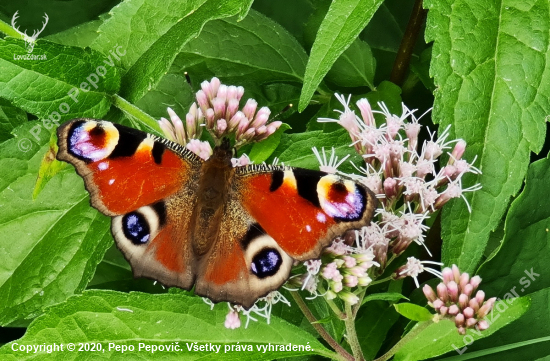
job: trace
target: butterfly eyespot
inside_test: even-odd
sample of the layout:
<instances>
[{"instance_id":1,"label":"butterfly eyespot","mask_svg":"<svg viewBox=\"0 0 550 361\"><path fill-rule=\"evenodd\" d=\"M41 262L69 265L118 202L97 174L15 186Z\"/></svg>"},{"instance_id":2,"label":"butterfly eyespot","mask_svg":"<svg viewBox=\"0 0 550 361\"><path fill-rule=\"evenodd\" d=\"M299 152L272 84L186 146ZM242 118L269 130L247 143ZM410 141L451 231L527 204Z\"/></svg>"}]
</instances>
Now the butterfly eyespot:
<instances>
[{"instance_id":1,"label":"butterfly eyespot","mask_svg":"<svg viewBox=\"0 0 550 361\"><path fill-rule=\"evenodd\" d=\"M283 260L280 254L276 249L272 248L264 248L255 255L252 260L251 265L251 270L257 277L262 278L272 276L277 273L282 264Z\"/></svg>"},{"instance_id":2,"label":"butterfly eyespot","mask_svg":"<svg viewBox=\"0 0 550 361\"><path fill-rule=\"evenodd\" d=\"M137 245L144 244L148 242L150 237L150 230L147 221L143 215L137 212L133 212L125 215L122 220L122 226L124 234L133 244Z\"/></svg>"},{"instance_id":3,"label":"butterfly eyespot","mask_svg":"<svg viewBox=\"0 0 550 361\"><path fill-rule=\"evenodd\" d=\"M319 196L319 203L324 212L337 221L344 221L348 222L360 220L363 216L366 205L366 195L364 189L358 186L353 182L347 180L343 180L333 175L328 175L321 178L317 186L317 192Z\"/></svg>"},{"instance_id":4,"label":"butterfly eyespot","mask_svg":"<svg viewBox=\"0 0 550 361\"><path fill-rule=\"evenodd\" d=\"M67 145L68 150L73 156L86 161L98 161L107 158L113 151L119 139L119 134L117 130L111 123L99 121L90 121L88 122L75 122L68 134Z\"/></svg>"}]
</instances>

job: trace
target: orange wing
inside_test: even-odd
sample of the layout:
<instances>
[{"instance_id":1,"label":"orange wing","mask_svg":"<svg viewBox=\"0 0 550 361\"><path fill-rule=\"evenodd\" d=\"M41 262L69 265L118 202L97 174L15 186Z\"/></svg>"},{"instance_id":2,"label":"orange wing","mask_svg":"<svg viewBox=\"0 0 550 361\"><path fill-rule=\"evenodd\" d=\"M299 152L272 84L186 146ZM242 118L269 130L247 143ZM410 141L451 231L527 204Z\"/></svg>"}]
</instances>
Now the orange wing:
<instances>
[{"instance_id":1,"label":"orange wing","mask_svg":"<svg viewBox=\"0 0 550 361\"><path fill-rule=\"evenodd\" d=\"M140 131L104 121L89 119L76 119L61 126L58 130L58 140L59 150L57 158L74 165L78 174L84 178L86 189L90 192L92 206L109 216L121 215L158 201L176 193L189 178L193 171L197 172L202 162L198 156L179 145Z\"/></svg>"},{"instance_id":2,"label":"orange wing","mask_svg":"<svg viewBox=\"0 0 550 361\"><path fill-rule=\"evenodd\" d=\"M377 204L376 196L364 185L333 175L322 172L290 167L275 167L260 165L252 165L238 169L239 186L242 191L242 205L252 217L280 246L291 257L300 261L319 257L322 249L330 244L333 239L351 229L356 229L369 224Z\"/></svg>"}]
</instances>

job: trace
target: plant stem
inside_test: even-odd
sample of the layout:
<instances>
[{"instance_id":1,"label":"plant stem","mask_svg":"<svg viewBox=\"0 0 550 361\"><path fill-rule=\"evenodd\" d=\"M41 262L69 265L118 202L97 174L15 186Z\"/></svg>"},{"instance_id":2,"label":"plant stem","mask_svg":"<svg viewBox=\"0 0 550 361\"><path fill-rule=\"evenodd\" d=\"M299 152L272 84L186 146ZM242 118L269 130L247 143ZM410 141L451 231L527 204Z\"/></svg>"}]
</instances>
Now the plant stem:
<instances>
[{"instance_id":1,"label":"plant stem","mask_svg":"<svg viewBox=\"0 0 550 361\"><path fill-rule=\"evenodd\" d=\"M345 302L345 311L347 316L345 320L346 334L346 339L352 350L353 355L355 360L359 361L363 361L364 357L361 348L357 335L355 325L355 318L353 314L351 304Z\"/></svg>"},{"instance_id":2,"label":"plant stem","mask_svg":"<svg viewBox=\"0 0 550 361\"><path fill-rule=\"evenodd\" d=\"M426 328L434 322L432 321L426 321L417 323L417 325L398 342L385 354L379 358L378 358L373 361L385 361L389 359L403 347L407 343L414 338Z\"/></svg>"},{"instance_id":3,"label":"plant stem","mask_svg":"<svg viewBox=\"0 0 550 361\"><path fill-rule=\"evenodd\" d=\"M325 298L325 300L328 305L339 319L344 320L346 316L332 300L329 300ZM322 294L326 292L326 291L321 285L317 285L319 290Z\"/></svg>"},{"instance_id":4,"label":"plant stem","mask_svg":"<svg viewBox=\"0 0 550 361\"><path fill-rule=\"evenodd\" d=\"M324 329L322 325L318 323L315 317L309 309L302 298L297 291L290 291L290 293L304 315L319 334L338 354L342 356L344 360L354 361L353 356L346 351L343 347L339 345L337 341Z\"/></svg>"},{"instance_id":5,"label":"plant stem","mask_svg":"<svg viewBox=\"0 0 550 361\"><path fill-rule=\"evenodd\" d=\"M19 33L8 24L0 20L0 32L2 32L11 37L24 40L24 36Z\"/></svg>"},{"instance_id":6,"label":"plant stem","mask_svg":"<svg viewBox=\"0 0 550 361\"><path fill-rule=\"evenodd\" d=\"M399 86L402 85L409 67L414 47L423 24L427 11L422 8L422 0L416 0L405 32L396 57L390 78L392 82Z\"/></svg>"},{"instance_id":7,"label":"plant stem","mask_svg":"<svg viewBox=\"0 0 550 361\"><path fill-rule=\"evenodd\" d=\"M392 280L392 276L391 275L387 277L382 279L371 282L369 285L370 286L381 283L386 282Z\"/></svg>"},{"instance_id":8,"label":"plant stem","mask_svg":"<svg viewBox=\"0 0 550 361\"><path fill-rule=\"evenodd\" d=\"M112 96L112 101L115 106L120 109L125 113L135 118L139 121L156 131L162 134L162 132L156 120L148 114L144 112L140 109L117 94Z\"/></svg>"}]
</instances>

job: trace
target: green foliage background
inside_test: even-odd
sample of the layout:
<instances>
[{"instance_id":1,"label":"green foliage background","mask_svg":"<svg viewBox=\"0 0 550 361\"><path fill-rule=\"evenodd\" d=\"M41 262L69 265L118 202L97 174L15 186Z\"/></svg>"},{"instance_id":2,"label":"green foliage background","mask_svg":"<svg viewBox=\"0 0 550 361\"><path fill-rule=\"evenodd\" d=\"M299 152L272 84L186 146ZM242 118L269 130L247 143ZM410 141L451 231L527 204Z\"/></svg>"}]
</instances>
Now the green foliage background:
<instances>
[{"instance_id":1,"label":"green foliage background","mask_svg":"<svg viewBox=\"0 0 550 361\"><path fill-rule=\"evenodd\" d=\"M244 85L246 98L253 98L276 113L292 103L295 107L281 117L293 128L251 148L253 161L279 159L289 165L314 168L318 167L310 147L334 147L338 155L353 154L347 133L332 124L315 122L318 117L337 118L335 92L353 95L353 101L365 96L372 104L383 100L394 113L401 114L401 101L421 114L433 105L432 115L424 118L422 123L443 129L450 123L452 136L468 141L466 159L474 159L484 174L464 178L464 187L480 182L484 189L466 194L472 213L461 199L447 204L429 236L431 250L441 249L441 261L482 277L486 295L503 298L513 290L523 297L500 304L500 318L460 355L453 348L462 349L469 340L457 335L450 321L432 325L402 347L395 360L469 360L542 360L550 357L550 268L549 264L550 193L546 119L550 112L550 5L547 0L424 0L428 18L406 69L404 83L390 83L393 65L415 2L408 0L260 1L242 0L148 0L40 1L0 3L0 276L1 359L41 358L53 355L13 353L10 342L22 344L100 342L166 344L187 342L259 345L264 344L311 344L314 352L229 353L222 355L188 352L151 354L146 358L269 359L298 356L304 359L337 358L295 307L275 306L270 325L261 320L234 331L223 328L226 305L217 305L214 310L187 292L168 291L148 280L133 280L128 264L115 248L109 231L110 220L90 207L88 196L73 168L50 161L55 147L50 137L56 127L46 120L57 110L62 122L77 117L102 118L157 133L156 119L166 115L167 105L184 116L201 81L217 76L226 84ZM421 293L407 280L386 290L390 296L365 303L355 323L366 359L373 359L389 350L410 327L394 306L402 294L424 307ZM46 54L47 61L16 60L14 56L26 54L24 41L8 24L18 9L20 29L39 27L44 11L51 17L32 54ZM330 334L345 345L344 330L323 303L312 301L312 308ZM67 94L97 70L102 65L107 71L89 92L80 92L76 101ZM118 352L105 352L103 358L122 357ZM184 72L189 73L195 91L186 83ZM58 111L64 102L71 108L65 113ZM117 58L112 53L118 48L125 54ZM87 352L78 358L95 358ZM77 358L77 352L63 356Z\"/></svg>"}]
</instances>

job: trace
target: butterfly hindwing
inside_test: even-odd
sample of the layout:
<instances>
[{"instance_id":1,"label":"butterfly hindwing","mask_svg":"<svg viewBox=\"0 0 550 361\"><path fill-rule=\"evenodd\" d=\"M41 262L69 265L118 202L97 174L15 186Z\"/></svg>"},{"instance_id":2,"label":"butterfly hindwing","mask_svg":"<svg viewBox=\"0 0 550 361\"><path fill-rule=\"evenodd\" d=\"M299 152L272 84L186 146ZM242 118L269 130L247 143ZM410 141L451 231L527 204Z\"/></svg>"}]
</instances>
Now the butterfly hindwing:
<instances>
[{"instance_id":1,"label":"butterfly hindwing","mask_svg":"<svg viewBox=\"0 0 550 361\"><path fill-rule=\"evenodd\" d=\"M268 235L243 208L240 203L240 194L234 192L224 208L224 220L221 224L217 239L203 259L197 273L195 293L209 298L215 301L230 300L247 308L251 307L257 299L278 288L288 279L293 261L282 249L273 238Z\"/></svg>"}]
</instances>

